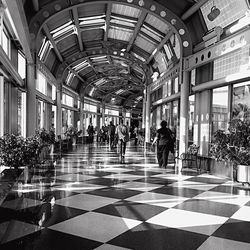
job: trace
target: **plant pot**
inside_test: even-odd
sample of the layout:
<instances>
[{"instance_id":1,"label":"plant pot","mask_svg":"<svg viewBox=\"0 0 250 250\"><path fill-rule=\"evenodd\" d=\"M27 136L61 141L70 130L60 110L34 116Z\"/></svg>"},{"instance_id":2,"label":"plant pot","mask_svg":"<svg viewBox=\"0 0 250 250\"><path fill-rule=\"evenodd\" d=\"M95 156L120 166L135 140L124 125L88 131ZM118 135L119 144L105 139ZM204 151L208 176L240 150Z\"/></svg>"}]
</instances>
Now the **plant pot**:
<instances>
[{"instance_id":1,"label":"plant pot","mask_svg":"<svg viewBox=\"0 0 250 250\"><path fill-rule=\"evenodd\" d=\"M72 145L75 146L76 144L76 137L74 135L72 138Z\"/></svg>"},{"instance_id":2,"label":"plant pot","mask_svg":"<svg viewBox=\"0 0 250 250\"><path fill-rule=\"evenodd\" d=\"M222 161L218 161L214 159L211 159L210 162L209 166L210 170L210 173L216 176L224 178L229 178L234 181L235 181L234 175L234 171L233 164L230 162Z\"/></svg>"},{"instance_id":3,"label":"plant pot","mask_svg":"<svg viewBox=\"0 0 250 250\"><path fill-rule=\"evenodd\" d=\"M250 166L246 165L237 165L237 181L243 183L250 183Z\"/></svg>"}]
</instances>

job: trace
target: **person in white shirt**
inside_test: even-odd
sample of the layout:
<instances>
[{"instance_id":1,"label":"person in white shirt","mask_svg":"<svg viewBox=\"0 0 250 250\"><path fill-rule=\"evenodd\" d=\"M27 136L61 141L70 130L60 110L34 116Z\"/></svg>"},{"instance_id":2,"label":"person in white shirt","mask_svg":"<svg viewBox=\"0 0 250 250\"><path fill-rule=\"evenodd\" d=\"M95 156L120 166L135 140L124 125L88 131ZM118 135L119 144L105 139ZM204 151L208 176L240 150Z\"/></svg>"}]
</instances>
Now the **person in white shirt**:
<instances>
[{"instance_id":1,"label":"person in white shirt","mask_svg":"<svg viewBox=\"0 0 250 250\"><path fill-rule=\"evenodd\" d=\"M124 158L126 149L126 144L129 139L129 133L128 128L123 122L123 120L121 120L119 125L116 128L116 133L118 137L118 140L120 144L120 154L121 158Z\"/></svg>"}]
</instances>

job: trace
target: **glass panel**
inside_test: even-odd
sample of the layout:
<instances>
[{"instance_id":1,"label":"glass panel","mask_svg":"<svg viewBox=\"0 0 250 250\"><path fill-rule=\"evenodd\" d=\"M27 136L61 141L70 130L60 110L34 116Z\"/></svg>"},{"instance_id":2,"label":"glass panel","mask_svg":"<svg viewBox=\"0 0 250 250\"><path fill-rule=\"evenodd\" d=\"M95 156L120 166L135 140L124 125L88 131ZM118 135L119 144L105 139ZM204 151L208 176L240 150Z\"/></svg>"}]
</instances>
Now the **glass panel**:
<instances>
[{"instance_id":1,"label":"glass panel","mask_svg":"<svg viewBox=\"0 0 250 250\"><path fill-rule=\"evenodd\" d=\"M26 78L26 62L24 57L19 51L18 53L18 72L20 75L22 79Z\"/></svg>"},{"instance_id":2,"label":"glass panel","mask_svg":"<svg viewBox=\"0 0 250 250\"><path fill-rule=\"evenodd\" d=\"M179 139L179 118L178 120L179 113L179 101L174 101L173 104L173 117L172 124L171 128L174 133L176 134L176 138ZM177 142L177 146L178 148L178 144Z\"/></svg>"},{"instance_id":3,"label":"glass panel","mask_svg":"<svg viewBox=\"0 0 250 250\"><path fill-rule=\"evenodd\" d=\"M249 45L241 48L220 58L215 60L214 63L214 72L213 79L215 80L223 77L227 77L230 82L230 76L237 73L242 73L250 70L249 59L249 51L250 47Z\"/></svg>"},{"instance_id":4,"label":"glass panel","mask_svg":"<svg viewBox=\"0 0 250 250\"><path fill-rule=\"evenodd\" d=\"M171 107L170 103L166 103L168 104L164 104L162 108L162 119L167 121L168 124L170 124L171 112Z\"/></svg>"},{"instance_id":5,"label":"glass panel","mask_svg":"<svg viewBox=\"0 0 250 250\"><path fill-rule=\"evenodd\" d=\"M194 136L194 112L195 96L193 95L191 96L189 96L189 118L188 135L188 145L193 144Z\"/></svg>"},{"instance_id":6,"label":"glass panel","mask_svg":"<svg viewBox=\"0 0 250 250\"><path fill-rule=\"evenodd\" d=\"M36 88L37 90L45 95L46 95L46 80L41 73L38 72L37 83Z\"/></svg>"},{"instance_id":7,"label":"glass panel","mask_svg":"<svg viewBox=\"0 0 250 250\"><path fill-rule=\"evenodd\" d=\"M228 86L224 87L213 89L212 96L212 135L218 130L226 130L228 125Z\"/></svg>"},{"instance_id":8,"label":"glass panel","mask_svg":"<svg viewBox=\"0 0 250 250\"><path fill-rule=\"evenodd\" d=\"M2 45L3 49L8 56L10 57L9 41L9 37L7 35L5 31L3 31L2 36Z\"/></svg>"},{"instance_id":9,"label":"glass panel","mask_svg":"<svg viewBox=\"0 0 250 250\"><path fill-rule=\"evenodd\" d=\"M174 93L178 93L179 91L179 78L178 77L174 79Z\"/></svg>"},{"instance_id":10,"label":"glass panel","mask_svg":"<svg viewBox=\"0 0 250 250\"><path fill-rule=\"evenodd\" d=\"M236 84L233 87L233 118L238 118L242 119L244 118L248 120L250 120L250 83L249 81L247 82Z\"/></svg>"}]
</instances>

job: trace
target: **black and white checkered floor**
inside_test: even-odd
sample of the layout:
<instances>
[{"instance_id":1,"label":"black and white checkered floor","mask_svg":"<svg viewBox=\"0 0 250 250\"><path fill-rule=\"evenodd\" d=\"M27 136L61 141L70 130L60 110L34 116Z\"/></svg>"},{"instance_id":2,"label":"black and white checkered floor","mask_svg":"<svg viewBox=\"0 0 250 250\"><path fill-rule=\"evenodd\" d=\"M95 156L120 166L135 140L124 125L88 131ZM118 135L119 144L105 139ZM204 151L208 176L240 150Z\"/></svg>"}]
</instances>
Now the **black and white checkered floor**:
<instances>
[{"instance_id":1,"label":"black and white checkered floor","mask_svg":"<svg viewBox=\"0 0 250 250\"><path fill-rule=\"evenodd\" d=\"M198 175L192 171L181 174L176 173L173 168L165 169L159 169L153 152L144 155L142 148L128 145L125 161L121 164L115 151L110 151L106 145L98 146L94 144L79 146L59 160L54 167L39 169L32 171L25 170L19 181L5 199L0 208L0 249L15 249L68 250L87 249L110 250L130 249L153 250L159 249L190 250L198 249L203 250L250 250L250 191L242 188L228 180L205 174Z\"/></svg>"}]
</instances>

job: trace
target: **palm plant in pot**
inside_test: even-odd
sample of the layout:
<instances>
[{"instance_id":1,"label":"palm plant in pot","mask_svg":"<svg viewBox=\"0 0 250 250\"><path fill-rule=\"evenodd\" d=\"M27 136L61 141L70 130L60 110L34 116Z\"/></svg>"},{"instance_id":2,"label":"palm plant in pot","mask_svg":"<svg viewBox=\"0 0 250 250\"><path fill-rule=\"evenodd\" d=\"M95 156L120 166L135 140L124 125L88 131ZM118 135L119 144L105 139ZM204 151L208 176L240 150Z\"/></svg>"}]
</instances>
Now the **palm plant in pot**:
<instances>
[{"instance_id":1,"label":"palm plant in pot","mask_svg":"<svg viewBox=\"0 0 250 250\"><path fill-rule=\"evenodd\" d=\"M222 161L227 161L232 162L236 173L236 180L243 183L250 183L250 121L246 120L237 119L233 119L230 123L227 131L217 130L214 135L214 139L212 142L212 146L210 150L210 154L217 160Z\"/></svg>"}]
</instances>

